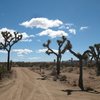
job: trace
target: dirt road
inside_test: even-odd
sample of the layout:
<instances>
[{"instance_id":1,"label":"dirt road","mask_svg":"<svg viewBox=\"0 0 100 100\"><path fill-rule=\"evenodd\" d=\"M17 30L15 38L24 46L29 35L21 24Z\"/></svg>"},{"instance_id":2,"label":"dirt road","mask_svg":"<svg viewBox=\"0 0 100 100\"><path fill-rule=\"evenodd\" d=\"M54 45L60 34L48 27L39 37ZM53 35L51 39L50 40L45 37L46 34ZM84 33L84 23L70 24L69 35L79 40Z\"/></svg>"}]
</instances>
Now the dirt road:
<instances>
[{"instance_id":1,"label":"dirt road","mask_svg":"<svg viewBox=\"0 0 100 100\"><path fill-rule=\"evenodd\" d=\"M40 79L40 75L37 75L39 74L33 72L27 68L14 68L14 69L16 72L16 78L15 78L8 82L9 83L4 86L5 87L0 87L0 100L98 100L99 95L90 95L86 93L85 94L78 92L80 93L73 93L73 95L68 96L67 93L62 91L63 90L67 88L62 84L48 80L42 80Z\"/></svg>"},{"instance_id":2,"label":"dirt road","mask_svg":"<svg viewBox=\"0 0 100 100\"><path fill-rule=\"evenodd\" d=\"M39 79L40 77L38 74L33 72L26 68L16 68L13 70L16 70L16 79L12 80L14 81L9 82L9 84L4 87L0 88L0 100L57 100L54 97L46 87L45 82L42 81L44 80Z\"/></svg>"}]
</instances>

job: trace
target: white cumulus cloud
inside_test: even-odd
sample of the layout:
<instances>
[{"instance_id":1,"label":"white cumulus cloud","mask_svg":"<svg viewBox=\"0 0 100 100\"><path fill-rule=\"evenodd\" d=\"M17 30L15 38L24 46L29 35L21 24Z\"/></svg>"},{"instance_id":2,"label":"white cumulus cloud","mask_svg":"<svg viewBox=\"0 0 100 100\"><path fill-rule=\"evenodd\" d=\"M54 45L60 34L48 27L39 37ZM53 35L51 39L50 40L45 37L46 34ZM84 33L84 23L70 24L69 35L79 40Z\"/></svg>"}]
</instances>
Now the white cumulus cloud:
<instances>
[{"instance_id":1,"label":"white cumulus cloud","mask_svg":"<svg viewBox=\"0 0 100 100\"><path fill-rule=\"evenodd\" d=\"M72 23L66 23L65 25L71 27L75 25Z\"/></svg>"},{"instance_id":2,"label":"white cumulus cloud","mask_svg":"<svg viewBox=\"0 0 100 100\"><path fill-rule=\"evenodd\" d=\"M44 53L48 50L46 49L40 49L35 52L37 53ZM58 50L54 49L51 49L56 53L58 53Z\"/></svg>"},{"instance_id":3,"label":"white cumulus cloud","mask_svg":"<svg viewBox=\"0 0 100 100\"><path fill-rule=\"evenodd\" d=\"M64 24L64 23L58 28L61 29L68 29L74 27L74 24L72 23L68 23Z\"/></svg>"},{"instance_id":4,"label":"white cumulus cloud","mask_svg":"<svg viewBox=\"0 0 100 100\"><path fill-rule=\"evenodd\" d=\"M23 56L24 54L28 54L34 52L32 50L28 49L14 49L11 51L17 53L18 56Z\"/></svg>"},{"instance_id":5,"label":"white cumulus cloud","mask_svg":"<svg viewBox=\"0 0 100 100\"><path fill-rule=\"evenodd\" d=\"M88 26L83 26L81 27L80 28L81 31L88 29Z\"/></svg>"},{"instance_id":6,"label":"white cumulus cloud","mask_svg":"<svg viewBox=\"0 0 100 100\"><path fill-rule=\"evenodd\" d=\"M68 30L70 34L71 33L75 35L76 33L76 29L72 28Z\"/></svg>"},{"instance_id":7,"label":"white cumulus cloud","mask_svg":"<svg viewBox=\"0 0 100 100\"><path fill-rule=\"evenodd\" d=\"M7 52L8 51L2 50L0 50L0 53L6 54Z\"/></svg>"},{"instance_id":8,"label":"white cumulus cloud","mask_svg":"<svg viewBox=\"0 0 100 100\"><path fill-rule=\"evenodd\" d=\"M27 59L32 60L38 60L42 58L40 57L30 57Z\"/></svg>"},{"instance_id":9,"label":"white cumulus cloud","mask_svg":"<svg viewBox=\"0 0 100 100\"><path fill-rule=\"evenodd\" d=\"M71 33L75 35L76 33L76 29L74 24L72 23L67 23L62 25L58 28L64 30L65 30L69 33Z\"/></svg>"},{"instance_id":10,"label":"white cumulus cloud","mask_svg":"<svg viewBox=\"0 0 100 100\"><path fill-rule=\"evenodd\" d=\"M41 42L40 38L39 40L38 38L37 42Z\"/></svg>"},{"instance_id":11,"label":"white cumulus cloud","mask_svg":"<svg viewBox=\"0 0 100 100\"><path fill-rule=\"evenodd\" d=\"M35 52L37 53L44 53L48 50L46 49L40 49Z\"/></svg>"},{"instance_id":12,"label":"white cumulus cloud","mask_svg":"<svg viewBox=\"0 0 100 100\"><path fill-rule=\"evenodd\" d=\"M40 36L46 36L46 35L52 38L64 36L68 36L68 35L65 31L61 30L56 31L49 29L43 31L37 34Z\"/></svg>"},{"instance_id":13,"label":"white cumulus cloud","mask_svg":"<svg viewBox=\"0 0 100 100\"><path fill-rule=\"evenodd\" d=\"M13 30L14 29L9 29L5 27L6 28L1 28L0 30L0 34L1 32L5 32L6 31L11 33L12 34L17 31Z\"/></svg>"},{"instance_id":14,"label":"white cumulus cloud","mask_svg":"<svg viewBox=\"0 0 100 100\"><path fill-rule=\"evenodd\" d=\"M29 35L25 32L24 32L20 34L24 35L23 36L21 41L26 42L31 42L32 40L32 38L36 37L33 35Z\"/></svg>"},{"instance_id":15,"label":"white cumulus cloud","mask_svg":"<svg viewBox=\"0 0 100 100\"><path fill-rule=\"evenodd\" d=\"M63 22L57 19L55 20L50 20L47 18L42 18L44 17L40 18L32 18L31 20L27 21L21 23L20 25L31 28L37 27L36 28L46 29L56 27L58 27L63 24Z\"/></svg>"}]
</instances>

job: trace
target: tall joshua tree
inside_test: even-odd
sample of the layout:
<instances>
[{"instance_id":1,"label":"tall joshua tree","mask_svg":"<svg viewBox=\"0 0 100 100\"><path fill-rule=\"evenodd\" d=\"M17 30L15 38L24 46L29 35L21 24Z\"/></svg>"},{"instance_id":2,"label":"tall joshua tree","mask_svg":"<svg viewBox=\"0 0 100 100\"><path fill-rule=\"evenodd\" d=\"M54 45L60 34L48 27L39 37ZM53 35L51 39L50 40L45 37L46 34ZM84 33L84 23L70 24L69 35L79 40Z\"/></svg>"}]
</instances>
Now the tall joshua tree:
<instances>
[{"instance_id":1,"label":"tall joshua tree","mask_svg":"<svg viewBox=\"0 0 100 100\"><path fill-rule=\"evenodd\" d=\"M1 32L2 36L4 40L4 43L0 42L0 47L1 47L6 50L8 55L7 58L7 70L10 71L11 70L10 65L10 53L12 46L20 40L22 39L22 35L17 32L14 32L14 34L9 33L11 32L4 31L6 32Z\"/></svg>"},{"instance_id":2,"label":"tall joshua tree","mask_svg":"<svg viewBox=\"0 0 100 100\"><path fill-rule=\"evenodd\" d=\"M96 67L97 69L96 73L98 77L100 74L100 44L94 44L94 46L89 46L89 50L87 50L87 52L89 55L90 57L91 55L91 60L94 59L96 63Z\"/></svg>"},{"instance_id":3,"label":"tall joshua tree","mask_svg":"<svg viewBox=\"0 0 100 100\"><path fill-rule=\"evenodd\" d=\"M68 39L68 42L66 43L68 43L66 47L69 51L71 53L76 57L79 59L80 71L79 79L79 83L78 84L82 91L84 91L83 80L83 60L87 59L88 57L86 50L83 54L82 54L74 52L72 49L72 45L70 41Z\"/></svg>"},{"instance_id":4,"label":"tall joshua tree","mask_svg":"<svg viewBox=\"0 0 100 100\"><path fill-rule=\"evenodd\" d=\"M4 49L4 45L3 47L2 43L0 43L0 50ZM0 80L2 80L2 73L1 75L2 72L0 70ZM1 68L0 68L1 70L3 69ZM1 67L1 66L0 65L0 67Z\"/></svg>"},{"instance_id":5,"label":"tall joshua tree","mask_svg":"<svg viewBox=\"0 0 100 100\"><path fill-rule=\"evenodd\" d=\"M50 45L51 41L49 39L46 44L45 42L43 45L43 46L47 48L46 54L47 52L48 55L52 54L56 55L57 59L56 69L57 71L57 75L61 74L60 73L60 68L61 62L62 54L64 54L66 50L64 50L66 49L62 47L65 45L67 45L66 41L67 43L67 40L65 36L62 36L61 40L57 40L58 48L58 52L55 52L51 47L50 49Z\"/></svg>"}]
</instances>

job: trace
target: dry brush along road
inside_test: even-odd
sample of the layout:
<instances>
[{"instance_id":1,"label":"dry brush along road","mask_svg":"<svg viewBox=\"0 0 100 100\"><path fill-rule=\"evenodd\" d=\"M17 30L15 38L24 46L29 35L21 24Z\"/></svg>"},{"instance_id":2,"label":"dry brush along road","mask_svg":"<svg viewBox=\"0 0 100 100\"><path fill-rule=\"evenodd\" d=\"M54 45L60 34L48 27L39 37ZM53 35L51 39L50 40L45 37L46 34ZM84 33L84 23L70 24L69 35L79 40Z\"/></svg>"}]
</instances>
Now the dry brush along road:
<instances>
[{"instance_id":1,"label":"dry brush along road","mask_svg":"<svg viewBox=\"0 0 100 100\"><path fill-rule=\"evenodd\" d=\"M67 89L68 87L58 82L54 82L49 80L43 80L39 79L42 77L40 75L32 71L27 68L16 67L13 69L16 73L16 77L15 77L12 79L6 84L2 86L0 86L0 100L99 100L100 94L98 95L99 94L94 94L79 92L75 92L68 96L67 93L68 92L61 91Z\"/></svg>"}]
</instances>

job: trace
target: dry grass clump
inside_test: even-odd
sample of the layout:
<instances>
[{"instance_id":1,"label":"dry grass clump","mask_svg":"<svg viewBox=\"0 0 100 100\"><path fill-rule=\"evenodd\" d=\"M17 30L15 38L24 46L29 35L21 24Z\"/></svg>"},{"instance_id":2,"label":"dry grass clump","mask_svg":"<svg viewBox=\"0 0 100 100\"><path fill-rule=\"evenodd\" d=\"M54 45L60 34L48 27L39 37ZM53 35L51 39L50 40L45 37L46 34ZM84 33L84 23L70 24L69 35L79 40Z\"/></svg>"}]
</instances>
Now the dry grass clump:
<instances>
[{"instance_id":1,"label":"dry grass clump","mask_svg":"<svg viewBox=\"0 0 100 100\"><path fill-rule=\"evenodd\" d=\"M57 81L58 77L57 79L57 76L54 76L53 79L53 81Z\"/></svg>"},{"instance_id":2,"label":"dry grass clump","mask_svg":"<svg viewBox=\"0 0 100 100\"><path fill-rule=\"evenodd\" d=\"M50 75L55 76L57 76L57 73L56 68L53 68L50 74Z\"/></svg>"},{"instance_id":3,"label":"dry grass clump","mask_svg":"<svg viewBox=\"0 0 100 100\"><path fill-rule=\"evenodd\" d=\"M73 70L73 68L72 67L68 67L67 70L68 72L72 72Z\"/></svg>"},{"instance_id":4,"label":"dry grass clump","mask_svg":"<svg viewBox=\"0 0 100 100\"><path fill-rule=\"evenodd\" d=\"M60 75L59 80L62 81L67 81L67 79L66 75Z\"/></svg>"}]
</instances>

